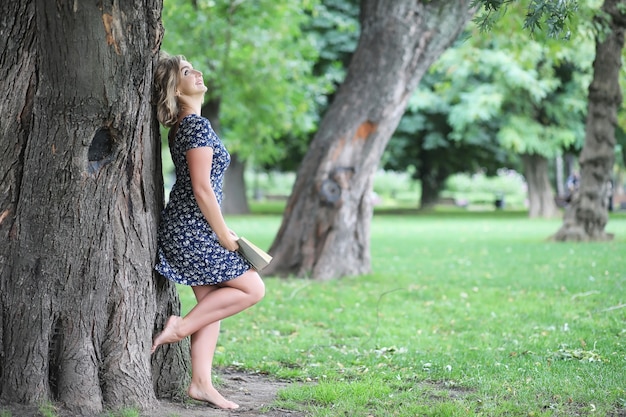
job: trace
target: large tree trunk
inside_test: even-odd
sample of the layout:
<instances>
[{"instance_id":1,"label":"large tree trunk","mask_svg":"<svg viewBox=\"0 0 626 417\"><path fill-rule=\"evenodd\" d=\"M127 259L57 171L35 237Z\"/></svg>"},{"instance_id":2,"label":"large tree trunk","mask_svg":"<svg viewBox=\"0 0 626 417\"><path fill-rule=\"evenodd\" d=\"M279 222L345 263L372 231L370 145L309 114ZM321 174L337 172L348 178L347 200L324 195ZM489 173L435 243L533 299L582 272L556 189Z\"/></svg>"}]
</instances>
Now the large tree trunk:
<instances>
[{"instance_id":1,"label":"large tree trunk","mask_svg":"<svg viewBox=\"0 0 626 417\"><path fill-rule=\"evenodd\" d=\"M585 141L579 160L581 171L580 186L564 216L564 222L560 229L554 236L555 240L566 241L611 240L613 236L604 231L608 218L608 211L606 195L614 163L615 131L617 124L617 111L622 101L622 96L619 81L619 75L621 67L621 55L624 44L624 31L626 27L626 16L623 12L624 1L620 0L605 0L602 9L608 19L608 28L597 37L593 79L589 89L588 108Z\"/></svg>"},{"instance_id":2,"label":"large tree trunk","mask_svg":"<svg viewBox=\"0 0 626 417\"><path fill-rule=\"evenodd\" d=\"M553 218L558 212L554 194L550 183L548 161L545 157L535 154L522 154L521 157L524 169L524 174L528 187L529 211L529 217L534 218L540 217L547 218Z\"/></svg>"},{"instance_id":3,"label":"large tree trunk","mask_svg":"<svg viewBox=\"0 0 626 417\"><path fill-rule=\"evenodd\" d=\"M363 0L361 4L361 31L360 40L349 67L347 76L325 116L299 170L277 237L270 250L275 257L265 273L272 274L307 276L317 279L325 279L370 272L369 229L372 212L371 194L373 178L383 152L405 109L407 101L425 72L431 64L460 33L471 14L467 0L436 0L425 2L410 0Z\"/></svg>"},{"instance_id":4,"label":"large tree trunk","mask_svg":"<svg viewBox=\"0 0 626 417\"><path fill-rule=\"evenodd\" d=\"M2 115L0 131L0 401L37 404L43 401L57 401L79 415L94 415L106 407L138 406L146 409L155 405L155 394L176 391L172 381L179 383L186 378L185 356L179 345L163 350L151 361L149 352L153 332L178 305L174 287L152 274L156 250L156 226L163 199L158 130L150 103L153 65L162 34L160 19L161 1L87 2L15 0L1 2L0 41L0 111ZM153 378L151 368L167 370Z\"/></svg>"}]
</instances>

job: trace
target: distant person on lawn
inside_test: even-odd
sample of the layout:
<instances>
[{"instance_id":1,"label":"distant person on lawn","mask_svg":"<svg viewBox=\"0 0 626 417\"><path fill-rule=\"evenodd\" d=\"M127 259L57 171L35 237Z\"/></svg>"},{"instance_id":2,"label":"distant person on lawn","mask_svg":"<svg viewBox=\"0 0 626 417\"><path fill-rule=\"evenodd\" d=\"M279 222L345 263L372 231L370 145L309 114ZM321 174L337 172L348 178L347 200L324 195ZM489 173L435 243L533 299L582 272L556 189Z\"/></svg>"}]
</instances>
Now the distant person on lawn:
<instances>
[{"instance_id":1,"label":"distant person on lawn","mask_svg":"<svg viewBox=\"0 0 626 417\"><path fill-rule=\"evenodd\" d=\"M578 192L580 181L579 175L577 171L573 171L567 179L566 183L567 193L565 201L569 203L572 201L574 194Z\"/></svg>"}]
</instances>

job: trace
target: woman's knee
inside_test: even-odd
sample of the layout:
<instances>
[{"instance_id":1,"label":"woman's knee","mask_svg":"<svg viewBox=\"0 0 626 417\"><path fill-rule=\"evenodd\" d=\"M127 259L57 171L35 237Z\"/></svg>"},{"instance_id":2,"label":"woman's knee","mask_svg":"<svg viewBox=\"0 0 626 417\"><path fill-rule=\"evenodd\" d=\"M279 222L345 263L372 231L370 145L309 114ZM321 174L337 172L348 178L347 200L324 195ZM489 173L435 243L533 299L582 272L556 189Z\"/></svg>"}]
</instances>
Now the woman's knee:
<instances>
[{"instance_id":1,"label":"woman's knee","mask_svg":"<svg viewBox=\"0 0 626 417\"><path fill-rule=\"evenodd\" d=\"M265 295L265 285L263 281L257 272L253 270L254 274L253 284L251 287L250 291L253 302L255 304L263 299Z\"/></svg>"},{"instance_id":2,"label":"woman's knee","mask_svg":"<svg viewBox=\"0 0 626 417\"><path fill-rule=\"evenodd\" d=\"M246 294L249 304L253 305L260 301L265 296L265 287L264 283L259 275L256 271L251 269L238 278L226 284L227 285L238 289Z\"/></svg>"}]
</instances>

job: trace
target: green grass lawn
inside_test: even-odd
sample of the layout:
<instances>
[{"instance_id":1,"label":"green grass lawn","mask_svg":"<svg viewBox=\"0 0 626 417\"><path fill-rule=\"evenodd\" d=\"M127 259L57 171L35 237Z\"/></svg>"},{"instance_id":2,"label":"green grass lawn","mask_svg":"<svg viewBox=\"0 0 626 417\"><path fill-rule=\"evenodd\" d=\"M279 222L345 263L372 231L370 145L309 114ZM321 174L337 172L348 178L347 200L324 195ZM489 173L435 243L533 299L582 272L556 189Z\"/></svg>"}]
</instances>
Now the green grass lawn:
<instances>
[{"instance_id":1,"label":"green grass lawn","mask_svg":"<svg viewBox=\"0 0 626 417\"><path fill-rule=\"evenodd\" d=\"M324 282L266 277L267 297L256 307L224 321L216 358L217 367L236 367L294 381L291 387L280 392L275 407L302 410L313 416L626 416L626 216L613 214L606 231L616 233L616 240L606 243L553 243L546 239L560 227L561 220L529 220L523 214L507 213L431 215L375 215L371 226L372 274ZM228 217L229 226L267 249L281 221L278 215ZM193 296L188 288L179 286L184 311L194 306Z\"/></svg>"}]
</instances>

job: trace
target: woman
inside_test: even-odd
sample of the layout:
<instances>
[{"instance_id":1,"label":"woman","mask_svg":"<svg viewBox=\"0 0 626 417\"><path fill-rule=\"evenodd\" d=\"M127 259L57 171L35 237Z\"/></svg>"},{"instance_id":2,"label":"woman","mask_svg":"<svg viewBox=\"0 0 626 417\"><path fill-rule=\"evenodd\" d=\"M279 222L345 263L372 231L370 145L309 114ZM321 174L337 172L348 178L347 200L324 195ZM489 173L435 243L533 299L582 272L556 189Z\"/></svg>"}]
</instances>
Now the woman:
<instances>
[{"instance_id":1,"label":"woman","mask_svg":"<svg viewBox=\"0 0 626 417\"><path fill-rule=\"evenodd\" d=\"M208 402L222 409L238 409L237 404L224 398L213 386L211 376L212 363L220 327L220 320L235 314L257 303L264 297L264 285L258 273L239 254L236 234L229 230L221 212L223 174L230 162L230 157L224 146L213 130L209 121L199 115L206 90L201 72L194 69L184 57L163 55L158 63L155 72L155 93L158 121L169 129L169 145L176 172L176 181L171 191L169 201L164 211L158 235L158 262L155 268L160 274L174 282L192 286L198 304L184 317L171 316L162 332L155 337L152 348L153 353L160 345L176 342L191 334L192 380L187 394L194 399Z\"/></svg>"}]
</instances>

